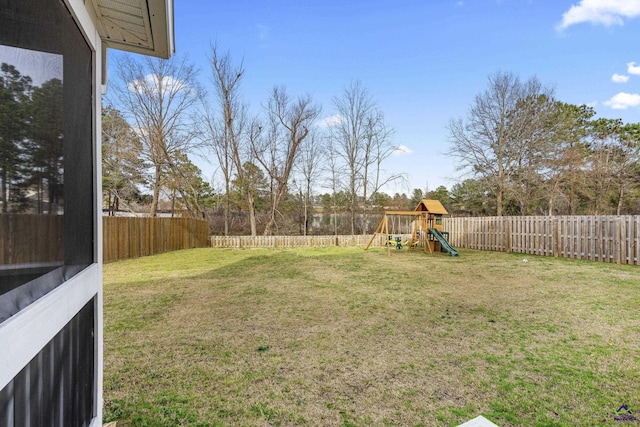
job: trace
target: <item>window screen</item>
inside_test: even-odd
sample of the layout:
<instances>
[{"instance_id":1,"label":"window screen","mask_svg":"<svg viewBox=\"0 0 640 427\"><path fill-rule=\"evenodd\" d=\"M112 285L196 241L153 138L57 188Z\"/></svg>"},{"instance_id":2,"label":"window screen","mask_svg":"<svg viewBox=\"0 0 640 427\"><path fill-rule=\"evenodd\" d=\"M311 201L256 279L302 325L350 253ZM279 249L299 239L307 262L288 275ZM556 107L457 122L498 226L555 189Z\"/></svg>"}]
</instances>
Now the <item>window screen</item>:
<instances>
[{"instance_id":1,"label":"window screen","mask_svg":"<svg viewBox=\"0 0 640 427\"><path fill-rule=\"evenodd\" d=\"M93 151L92 52L63 2L59 0L0 0L0 322L56 287L94 261L93 241L94 237Z\"/></svg>"}]
</instances>

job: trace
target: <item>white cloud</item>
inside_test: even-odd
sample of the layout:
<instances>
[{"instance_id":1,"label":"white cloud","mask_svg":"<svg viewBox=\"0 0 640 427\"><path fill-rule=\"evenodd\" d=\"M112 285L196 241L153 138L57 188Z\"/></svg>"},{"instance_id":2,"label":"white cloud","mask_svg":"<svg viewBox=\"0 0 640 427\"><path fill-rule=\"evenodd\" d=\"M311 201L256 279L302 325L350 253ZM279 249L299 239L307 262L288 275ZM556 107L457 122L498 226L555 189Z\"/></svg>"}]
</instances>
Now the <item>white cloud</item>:
<instances>
[{"instance_id":1,"label":"white cloud","mask_svg":"<svg viewBox=\"0 0 640 427\"><path fill-rule=\"evenodd\" d=\"M145 76L144 80L136 80L128 83L128 89L140 93L153 94L157 94L160 88L162 88L163 93L176 93L185 90L189 90L188 85L183 81L176 79L171 76L163 76L161 82L156 74L149 74Z\"/></svg>"},{"instance_id":2,"label":"white cloud","mask_svg":"<svg viewBox=\"0 0 640 427\"><path fill-rule=\"evenodd\" d=\"M135 134L139 136L141 138L145 138L148 134L148 130L141 127L136 126L132 126L131 128Z\"/></svg>"},{"instance_id":3,"label":"white cloud","mask_svg":"<svg viewBox=\"0 0 640 427\"><path fill-rule=\"evenodd\" d=\"M563 14L561 22L557 25L557 29L561 31L574 24L585 23L599 24L604 26L623 25L625 17L628 19L640 16L640 0L581 0L577 5L572 5L570 9Z\"/></svg>"},{"instance_id":4,"label":"white cloud","mask_svg":"<svg viewBox=\"0 0 640 427\"><path fill-rule=\"evenodd\" d=\"M323 119L319 121L318 126L322 128L328 128L336 126L342 123L343 122L343 118L339 114L335 114L335 115L330 116Z\"/></svg>"},{"instance_id":5,"label":"white cloud","mask_svg":"<svg viewBox=\"0 0 640 427\"><path fill-rule=\"evenodd\" d=\"M620 92L602 104L616 110L624 110L631 107L635 107L640 106L640 94L631 94L623 92Z\"/></svg>"},{"instance_id":6,"label":"white cloud","mask_svg":"<svg viewBox=\"0 0 640 427\"><path fill-rule=\"evenodd\" d=\"M636 66L635 63L636 62L631 62L627 63L627 72L630 74L636 75L640 75L640 65Z\"/></svg>"},{"instance_id":7,"label":"white cloud","mask_svg":"<svg viewBox=\"0 0 640 427\"><path fill-rule=\"evenodd\" d=\"M412 150L408 147L404 145L400 145L393 151L393 155L397 155L395 156L402 155L407 155L412 153Z\"/></svg>"},{"instance_id":8,"label":"white cloud","mask_svg":"<svg viewBox=\"0 0 640 427\"><path fill-rule=\"evenodd\" d=\"M629 77L630 76L625 75L621 75L616 73L612 75L611 80L616 83L625 83L628 81Z\"/></svg>"},{"instance_id":9,"label":"white cloud","mask_svg":"<svg viewBox=\"0 0 640 427\"><path fill-rule=\"evenodd\" d=\"M598 103L597 101L594 101L586 103L586 106L589 107L596 109L595 108L597 107Z\"/></svg>"}]
</instances>

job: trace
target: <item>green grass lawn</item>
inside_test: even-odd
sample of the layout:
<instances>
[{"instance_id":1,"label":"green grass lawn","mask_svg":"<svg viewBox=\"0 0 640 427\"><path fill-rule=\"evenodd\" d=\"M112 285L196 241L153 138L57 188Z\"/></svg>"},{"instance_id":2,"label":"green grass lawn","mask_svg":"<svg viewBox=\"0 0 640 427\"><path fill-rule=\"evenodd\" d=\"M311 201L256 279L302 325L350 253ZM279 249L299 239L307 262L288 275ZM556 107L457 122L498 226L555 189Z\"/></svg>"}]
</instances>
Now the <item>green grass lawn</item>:
<instances>
[{"instance_id":1,"label":"green grass lawn","mask_svg":"<svg viewBox=\"0 0 640 427\"><path fill-rule=\"evenodd\" d=\"M640 421L640 271L637 267L530 256L523 264L523 255L462 250L459 257L395 251L332 248L291 250L235 250L195 249L107 264L104 273L105 362L104 371L105 421L118 420L118 426L454 426L481 414L500 426L546 426L635 425L635 421L615 421L616 410L625 403Z\"/></svg>"}]
</instances>

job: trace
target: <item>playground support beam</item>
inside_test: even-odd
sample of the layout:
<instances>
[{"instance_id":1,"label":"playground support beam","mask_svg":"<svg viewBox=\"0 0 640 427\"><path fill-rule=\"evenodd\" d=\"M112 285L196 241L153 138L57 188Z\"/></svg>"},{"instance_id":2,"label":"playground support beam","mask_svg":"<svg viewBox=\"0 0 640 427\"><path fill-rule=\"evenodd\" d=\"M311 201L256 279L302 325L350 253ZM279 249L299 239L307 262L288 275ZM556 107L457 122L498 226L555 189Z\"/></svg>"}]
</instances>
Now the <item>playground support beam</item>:
<instances>
[{"instance_id":1,"label":"playground support beam","mask_svg":"<svg viewBox=\"0 0 640 427\"><path fill-rule=\"evenodd\" d=\"M427 213L428 212L420 211L385 211L385 215L403 215L416 216L420 216Z\"/></svg>"},{"instance_id":2,"label":"playground support beam","mask_svg":"<svg viewBox=\"0 0 640 427\"><path fill-rule=\"evenodd\" d=\"M420 217L424 220L426 219L428 212L422 211L385 211L382 219L378 226L374 232L372 237L366 246L364 250L368 250L368 249L377 235L388 235L388 216L409 216L414 217L414 222L416 217ZM425 250L426 253L426 247Z\"/></svg>"}]
</instances>

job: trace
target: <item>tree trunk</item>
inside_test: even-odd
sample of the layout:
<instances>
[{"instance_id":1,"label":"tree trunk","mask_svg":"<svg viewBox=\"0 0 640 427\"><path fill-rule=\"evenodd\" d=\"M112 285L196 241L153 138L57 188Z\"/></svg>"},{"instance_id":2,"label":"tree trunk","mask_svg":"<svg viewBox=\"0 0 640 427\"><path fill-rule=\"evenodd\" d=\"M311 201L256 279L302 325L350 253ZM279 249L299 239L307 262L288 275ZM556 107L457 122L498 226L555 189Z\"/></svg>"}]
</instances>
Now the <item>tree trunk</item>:
<instances>
[{"instance_id":1,"label":"tree trunk","mask_svg":"<svg viewBox=\"0 0 640 427\"><path fill-rule=\"evenodd\" d=\"M367 213L367 178L365 178L363 183L363 204L362 225L362 229L361 231L362 235L365 235L367 231L367 225L368 220ZM367 172L365 168L365 170L365 177L366 177Z\"/></svg>"},{"instance_id":2,"label":"tree trunk","mask_svg":"<svg viewBox=\"0 0 640 427\"><path fill-rule=\"evenodd\" d=\"M255 213L255 202L252 195L248 192L247 200L250 222L251 232L251 236L256 236L257 234L256 218Z\"/></svg>"},{"instance_id":3,"label":"tree trunk","mask_svg":"<svg viewBox=\"0 0 640 427\"><path fill-rule=\"evenodd\" d=\"M307 234L308 213L307 200L307 199L305 195L303 210L303 236L306 236Z\"/></svg>"},{"instance_id":4,"label":"tree trunk","mask_svg":"<svg viewBox=\"0 0 640 427\"><path fill-rule=\"evenodd\" d=\"M7 195L8 193L7 186L8 188L7 181L7 175L6 171L3 171L2 184L2 193L1 197L2 205L2 212L7 214L8 210L8 202L7 204L8 199Z\"/></svg>"},{"instance_id":5,"label":"tree trunk","mask_svg":"<svg viewBox=\"0 0 640 427\"><path fill-rule=\"evenodd\" d=\"M226 191L225 195L224 214L224 235L227 236L229 235L229 227L230 205L229 194L230 188L229 181L230 180L226 179Z\"/></svg>"},{"instance_id":6,"label":"tree trunk","mask_svg":"<svg viewBox=\"0 0 640 427\"><path fill-rule=\"evenodd\" d=\"M150 214L151 217L157 217L157 211L159 198L160 188L161 172L160 167L156 166L155 170L154 179L154 183L153 196Z\"/></svg>"},{"instance_id":7,"label":"tree trunk","mask_svg":"<svg viewBox=\"0 0 640 427\"><path fill-rule=\"evenodd\" d=\"M356 201L355 178L355 171L352 171L351 178L351 203L350 207L351 219L351 235L355 235L355 219L356 207L355 209Z\"/></svg>"},{"instance_id":8,"label":"tree trunk","mask_svg":"<svg viewBox=\"0 0 640 427\"><path fill-rule=\"evenodd\" d=\"M619 195L619 199L617 204L617 208L616 215L621 215L621 213L623 202L624 190L623 186L620 186Z\"/></svg>"},{"instance_id":9,"label":"tree trunk","mask_svg":"<svg viewBox=\"0 0 640 427\"><path fill-rule=\"evenodd\" d=\"M278 227L277 226L275 219L275 209L272 209L271 213L270 218L265 228L263 235L268 236L273 234L273 229Z\"/></svg>"}]
</instances>

